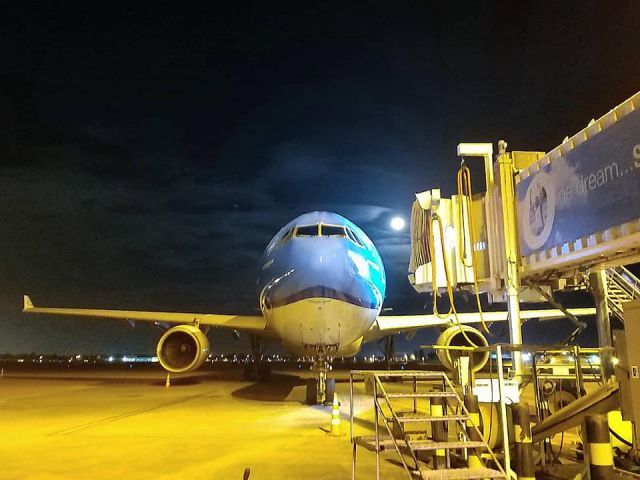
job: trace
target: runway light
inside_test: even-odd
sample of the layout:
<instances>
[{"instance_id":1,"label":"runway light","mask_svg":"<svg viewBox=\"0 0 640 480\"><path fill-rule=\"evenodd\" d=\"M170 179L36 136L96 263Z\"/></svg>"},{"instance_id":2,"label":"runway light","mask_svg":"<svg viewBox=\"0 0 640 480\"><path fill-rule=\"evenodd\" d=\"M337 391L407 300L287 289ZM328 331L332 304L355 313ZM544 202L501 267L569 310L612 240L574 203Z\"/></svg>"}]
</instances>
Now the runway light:
<instances>
[{"instance_id":1,"label":"runway light","mask_svg":"<svg viewBox=\"0 0 640 480\"><path fill-rule=\"evenodd\" d=\"M403 218L399 217L395 217L391 219L390 225L393 230L398 231L402 230L405 226L405 222Z\"/></svg>"}]
</instances>

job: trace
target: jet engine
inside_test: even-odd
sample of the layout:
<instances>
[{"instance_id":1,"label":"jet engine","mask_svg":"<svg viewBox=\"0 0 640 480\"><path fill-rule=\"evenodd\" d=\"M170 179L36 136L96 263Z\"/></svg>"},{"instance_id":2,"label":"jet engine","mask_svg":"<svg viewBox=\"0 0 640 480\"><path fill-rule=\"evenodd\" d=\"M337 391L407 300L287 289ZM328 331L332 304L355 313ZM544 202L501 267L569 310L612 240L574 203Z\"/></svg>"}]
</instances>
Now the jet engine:
<instances>
[{"instance_id":1,"label":"jet engine","mask_svg":"<svg viewBox=\"0 0 640 480\"><path fill-rule=\"evenodd\" d=\"M472 346L464 335L476 346L487 346L488 342L484 335L477 329L468 325L462 325L462 327L455 325L444 330L438 338L436 344L440 346ZM437 349L436 353L439 360L448 370L454 370L454 361L462 352L451 350L443 350ZM473 352L474 371L479 371L485 366L489 358L489 352Z\"/></svg>"},{"instance_id":2,"label":"jet engine","mask_svg":"<svg viewBox=\"0 0 640 480\"><path fill-rule=\"evenodd\" d=\"M185 373L199 368L208 356L210 352L210 345L207 336L197 326L189 325L179 325L166 331L160 339L157 346L157 356L160 363L167 371L174 373Z\"/></svg>"}]
</instances>

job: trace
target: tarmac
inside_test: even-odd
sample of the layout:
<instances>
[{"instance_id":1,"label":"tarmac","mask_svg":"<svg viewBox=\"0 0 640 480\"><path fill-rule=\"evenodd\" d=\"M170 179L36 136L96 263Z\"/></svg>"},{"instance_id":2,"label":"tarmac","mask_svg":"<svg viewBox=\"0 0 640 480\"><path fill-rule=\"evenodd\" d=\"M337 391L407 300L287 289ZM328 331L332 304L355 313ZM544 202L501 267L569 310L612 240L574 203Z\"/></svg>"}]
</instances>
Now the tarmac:
<instances>
[{"instance_id":1,"label":"tarmac","mask_svg":"<svg viewBox=\"0 0 640 480\"><path fill-rule=\"evenodd\" d=\"M331 376L337 379L336 389L341 402L342 436L327 435L331 422L331 406L305 406L305 378L311 374L303 369L276 370L268 382L260 383L243 381L241 366L171 376L171 387L165 388L166 372L157 367L68 369L8 368L0 378L0 480L52 479L244 479L350 479L352 469L352 448L349 435L349 384L347 371L334 371ZM374 431L372 397L364 395L364 385L359 383L355 385L354 405L357 418L354 424L354 435L371 435ZM358 448L357 475L358 480L375 478L375 453ZM405 479L406 475L395 453L382 456L381 479ZM582 466L573 464L571 472L548 471L539 478L573 478ZM555 448L569 452L575 434L568 431Z\"/></svg>"},{"instance_id":2,"label":"tarmac","mask_svg":"<svg viewBox=\"0 0 640 480\"><path fill-rule=\"evenodd\" d=\"M345 479L351 477L352 453L349 437L349 387L345 372L337 385L344 436L327 436L331 418L331 407L304 405L305 388L298 372L274 374L269 383L255 383L242 380L242 370L211 371L201 374L173 377L171 387L165 389L165 373L160 370L122 370L103 370L6 372L0 379L0 479L110 479L119 478L142 479L242 479L246 468L250 469L250 479ZM375 455L369 452L358 452L358 479L375 478ZM385 479L404 478L404 471L391 458L382 462L382 474ZM370 428L366 421L358 423L359 435Z\"/></svg>"}]
</instances>

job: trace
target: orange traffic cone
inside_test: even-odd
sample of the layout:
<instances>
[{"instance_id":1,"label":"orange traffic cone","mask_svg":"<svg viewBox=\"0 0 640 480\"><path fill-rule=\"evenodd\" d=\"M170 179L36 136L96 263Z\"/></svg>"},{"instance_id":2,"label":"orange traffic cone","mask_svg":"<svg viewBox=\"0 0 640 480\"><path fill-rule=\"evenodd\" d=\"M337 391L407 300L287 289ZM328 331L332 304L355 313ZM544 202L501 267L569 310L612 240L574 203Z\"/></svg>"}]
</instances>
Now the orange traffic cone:
<instances>
[{"instance_id":1,"label":"orange traffic cone","mask_svg":"<svg viewBox=\"0 0 640 480\"><path fill-rule=\"evenodd\" d=\"M168 372L167 375L165 384L165 388L167 388L168 389L171 385L170 379L170 375Z\"/></svg>"},{"instance_id":2,"label":"orange traffic cone","mask_svg":"<svg viewBox=\"0 0 640 480\"><path fill-rule=\"evenodd\" d=\"M330 435L335 436L342 436L340 409L339 410L340 405L338 401L337 393L334 392L332 411L331 426Z\"/></svg>"}]
</instances>

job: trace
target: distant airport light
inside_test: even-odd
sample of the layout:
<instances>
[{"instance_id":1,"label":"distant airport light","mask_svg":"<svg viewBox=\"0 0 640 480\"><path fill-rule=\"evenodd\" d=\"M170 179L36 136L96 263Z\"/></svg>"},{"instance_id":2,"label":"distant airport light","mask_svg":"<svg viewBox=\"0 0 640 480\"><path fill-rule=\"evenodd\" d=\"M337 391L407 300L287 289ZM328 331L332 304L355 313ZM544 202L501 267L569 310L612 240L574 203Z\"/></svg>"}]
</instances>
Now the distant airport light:
<instances>
[{"instance_id":1,"label":"distant airport light","mask_svg":"<svg viewBox=\"0 0 640 480\"><path fill-rule=\"evenodd\" d=\"M399 217L393 217L390 223L391 228L396 231L399 231L405 228L405 222L403 218Z\"/></svg>"}]
</instances>

